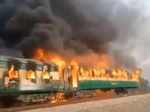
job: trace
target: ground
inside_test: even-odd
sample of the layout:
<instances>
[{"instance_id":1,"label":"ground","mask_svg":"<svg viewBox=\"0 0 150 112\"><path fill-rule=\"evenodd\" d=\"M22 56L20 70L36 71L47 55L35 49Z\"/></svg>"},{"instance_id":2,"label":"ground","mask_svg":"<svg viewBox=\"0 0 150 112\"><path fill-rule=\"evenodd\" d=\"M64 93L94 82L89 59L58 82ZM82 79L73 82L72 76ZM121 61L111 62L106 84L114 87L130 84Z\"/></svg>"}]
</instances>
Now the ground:
<instances>
[{"instance_id":1,"label":"ground","mask_svg":"<svg viewBox=\"0 0 150 112\"><path fill-rule=\"evenodd\" d=\"M20 111L23 112L150 112L150 94L147 94L143 95L139 95L126 97L114 99L105 100L95 101L86 102L82 103L66 105L58 106L57 107L45 108L31 110L25 111Z\"/></svg>"}]
</instances>

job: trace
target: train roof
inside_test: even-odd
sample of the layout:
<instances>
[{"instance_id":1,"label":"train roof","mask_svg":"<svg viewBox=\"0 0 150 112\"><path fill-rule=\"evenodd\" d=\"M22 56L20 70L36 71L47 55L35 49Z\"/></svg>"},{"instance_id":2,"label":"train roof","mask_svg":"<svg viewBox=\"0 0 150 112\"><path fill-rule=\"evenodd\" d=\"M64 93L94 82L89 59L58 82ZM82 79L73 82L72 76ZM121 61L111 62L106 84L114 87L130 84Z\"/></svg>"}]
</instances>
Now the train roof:
<instances>
[{"instance_id":1,"label":"train roof","mask_svg":"<svg viewBox=\"0 0 150 112\"><path fill-rule=\"evenodd\" d=\"M22 63L27 63L31 62L32 64L32 62L36 64L41 64L42 65L47 64L50 65L48 64L55 66L57 65L53 63L47 63L34 59L24 58L14 57L8 56L4 56L0 55L0 61L8 61L12 60L21 62Z\"/></svg>"},{"instance_id":2,"label":"train roof","mask_svg":"<svg viewBox=\"0 0 150 112\"><path fill-rule=\"evenodd\" d=\"M13 57L7 56L5 56L1 55L0 57L0 61L8 61Z\"/></svg>"}]
</instances>

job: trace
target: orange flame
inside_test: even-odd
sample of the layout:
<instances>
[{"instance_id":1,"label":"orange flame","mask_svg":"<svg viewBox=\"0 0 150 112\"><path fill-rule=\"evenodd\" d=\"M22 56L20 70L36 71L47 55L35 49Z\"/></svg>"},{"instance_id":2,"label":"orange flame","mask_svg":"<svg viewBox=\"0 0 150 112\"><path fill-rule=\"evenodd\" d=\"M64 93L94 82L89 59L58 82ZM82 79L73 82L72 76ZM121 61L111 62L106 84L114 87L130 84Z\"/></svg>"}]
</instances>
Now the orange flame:
<instances>
[{"instance_id":1,"label":"orange flame","mask_svg":"<svg viewBox=\"0 0 150 112\"><path fill-rule=\"evenodd\" d=\"M54 63L58 66L59 70L60 78L62 78L63 70L65 67L70 66L71 66L72 69L73 83L76 86L78 76L79 80L92 80L90 79L96 80L100 79L105 80L139 80L141 72L139 69L134 71L132 74L127 73L126 69L118 68L115 65L115 63L114 58L107 54L103 54L99 55L95 53L91 52L77 56L72 58L71 61L67 62L64 57L56 53L51 52L47 52L46 50L40 48L35 51L35 53L34 58L38 60L39 60L50 63ZM106 69L109 69L112 68L108 73L108 70Z\"/></svg>"},{"instance_id":2,"label":"orange flame","mask_svg":"<svg viewBox=\"0 0 150 112\"><path fill-rule=\"evenodd\" d=\"M56 94L53 98L52 96L51 103L53 104L57 103L60 104L68 101L67 100L65 97L64 93L59 92L57 93Z\"/></svg>"},{"instance_id":3,"label":"orange flame","mask_svg":"<svg viewBox=\"0 0 150 112\"><path fill-rule=\"evenodd\" d=\"M63 58L59 55L55 53L49 52L47 52L43 49L40 48L36 50L34 57L35 59L40 60L45 62L54 63L60 67L64 67L66 64Z\"/></svg>"},{"instance_id":4,"label":"orange flame","mask_svg":"<svg viewBox=\"0 0 150 112\"><path fill-rule=\"evenodd\" d=\"M35 51L34 58L35 59L49 63L53 63L57 65L58 66L59 74L60 72L59 77L61 80L63 77L63 73L62 75L63 70L66 65L66 63L63 57L62 56L52 52L47 52L46 50L39 48Z\"/></svg>"},{"instance_id":5,"label":"orange flame","mask_svg":"<svg viewBox=\"0 0 150 112\"><path fill-rule=\"evenodd\" d=\"M132 80L134 80L138 81L140 79L141 71L142 73L141 69L135 69L133 72L132 76Z\"/></svg>"},{"instance_id":6,"label":"orange flame","mask_svg":"<svg viewBox=\"0 0 150 112\"><path fill-rule=\"evenodd\" d=\"M12 79L18 79L19 78L19 74L18 71L13 70L15 69L15 66L13 65L11 65L10 70L8 72L9 78Z\"/></svg>"},{"instance_id":7,"label":"orange flame","mask_svg":"<svg viewBox=\"0 0 150 112\"><path fill-rule=\"evenodd\" d=\"M35 72L31 70L29 70L28 72L27 70L26 76L27 80L34 79L36 79Z\"/></svg>"},{"instance_id":8,"label":"orange flame","mask_svg":"<svg viewBox=\"0 0 150 112\"><path fill-rule=\"evenodd\" d=\"M107 68L111 67L115 65L114 60L112 57L106 54L103 54L99 55L95 53L91 52L84 54L73 58L72 60L78 63L79 63L84 66L84 65L89 67L92 68Z\"/></svg>"}]
</instances>

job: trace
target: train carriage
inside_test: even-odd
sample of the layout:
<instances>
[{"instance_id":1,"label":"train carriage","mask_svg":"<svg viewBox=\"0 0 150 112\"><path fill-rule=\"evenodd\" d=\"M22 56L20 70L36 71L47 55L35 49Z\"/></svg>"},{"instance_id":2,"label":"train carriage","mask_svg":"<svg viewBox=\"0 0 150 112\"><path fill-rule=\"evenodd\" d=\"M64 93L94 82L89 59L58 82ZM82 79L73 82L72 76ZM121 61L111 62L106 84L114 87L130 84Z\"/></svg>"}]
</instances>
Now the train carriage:
<instances>
[{"instance_id":1,"label":"train carriage","mask_svg":"<svg viewBox=\"0 0 150 112\"><path fill-rule=\"evenodd\" d=\"M127 77L126 76L127 75L126 72L125 73L126 75L124 76L123 74L120 79L118 76L118 78L115 76L113 76L113 70L107 69L106 70L102 69L101 68L100 72L98 72L94 73L93 77L83 77L85 76L81 75L78 81L78 89L80 90L84 90L99 89L110 89L125 88L137 88L139 85L139 80L134 80L130 79ZM99 74L98 78L97 75L97 74ZM83 75L84 73L82 69Z\"/></svg>"},{"instance_id":2,"label":"train carriage","mask_svg":"<svg viewBox=\"0 0 150 112\"><path fill-rule=\"evenodd\" d=\"M83 68L79 68L75 66L66 66L61 73L59 72L58 68L59 67L54 64L53 63L49 64L35 60L29 59L16 58L8 57L0 57L0 94L34 94L41 93L62 92L78 90L82 90L101 89L106 89L127 88L137 88L139 84L139 81L135 80L131 80L126 78L125 80L115 79L111 78L113 74L111 76L103 78L105 72L105 75L107 71L101 70L101 72L96 71L92 70L90 73L92 75L88 75L86 70L85 72ZM111 72L112 74L112 71L108 71ZM108 78L110 77L111 79Z\"/></svg>"}]
</instances>

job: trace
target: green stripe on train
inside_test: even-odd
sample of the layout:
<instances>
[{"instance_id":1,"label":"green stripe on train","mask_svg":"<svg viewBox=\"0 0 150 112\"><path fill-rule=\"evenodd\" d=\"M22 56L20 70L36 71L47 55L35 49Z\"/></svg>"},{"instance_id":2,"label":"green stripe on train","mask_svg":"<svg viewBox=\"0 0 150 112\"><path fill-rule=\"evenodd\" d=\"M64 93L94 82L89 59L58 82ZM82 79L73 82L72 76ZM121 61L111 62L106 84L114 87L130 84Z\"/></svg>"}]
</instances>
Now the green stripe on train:
<instances>
[{"instance_id":1,"label":"green stripe on train","mask_svg":"<svg viewBox=\"0 0 150 112\"><path fill-rule=\"evenodd\" d=\"M83 81L79 81L78 89L79 88L81 90L91 89L95 89L110 88L123 88L121 87L130 88L137 88L138 86L138 82L134 81L112 81L98 80L81 80Z\"/></svg>"}]
</instances>

